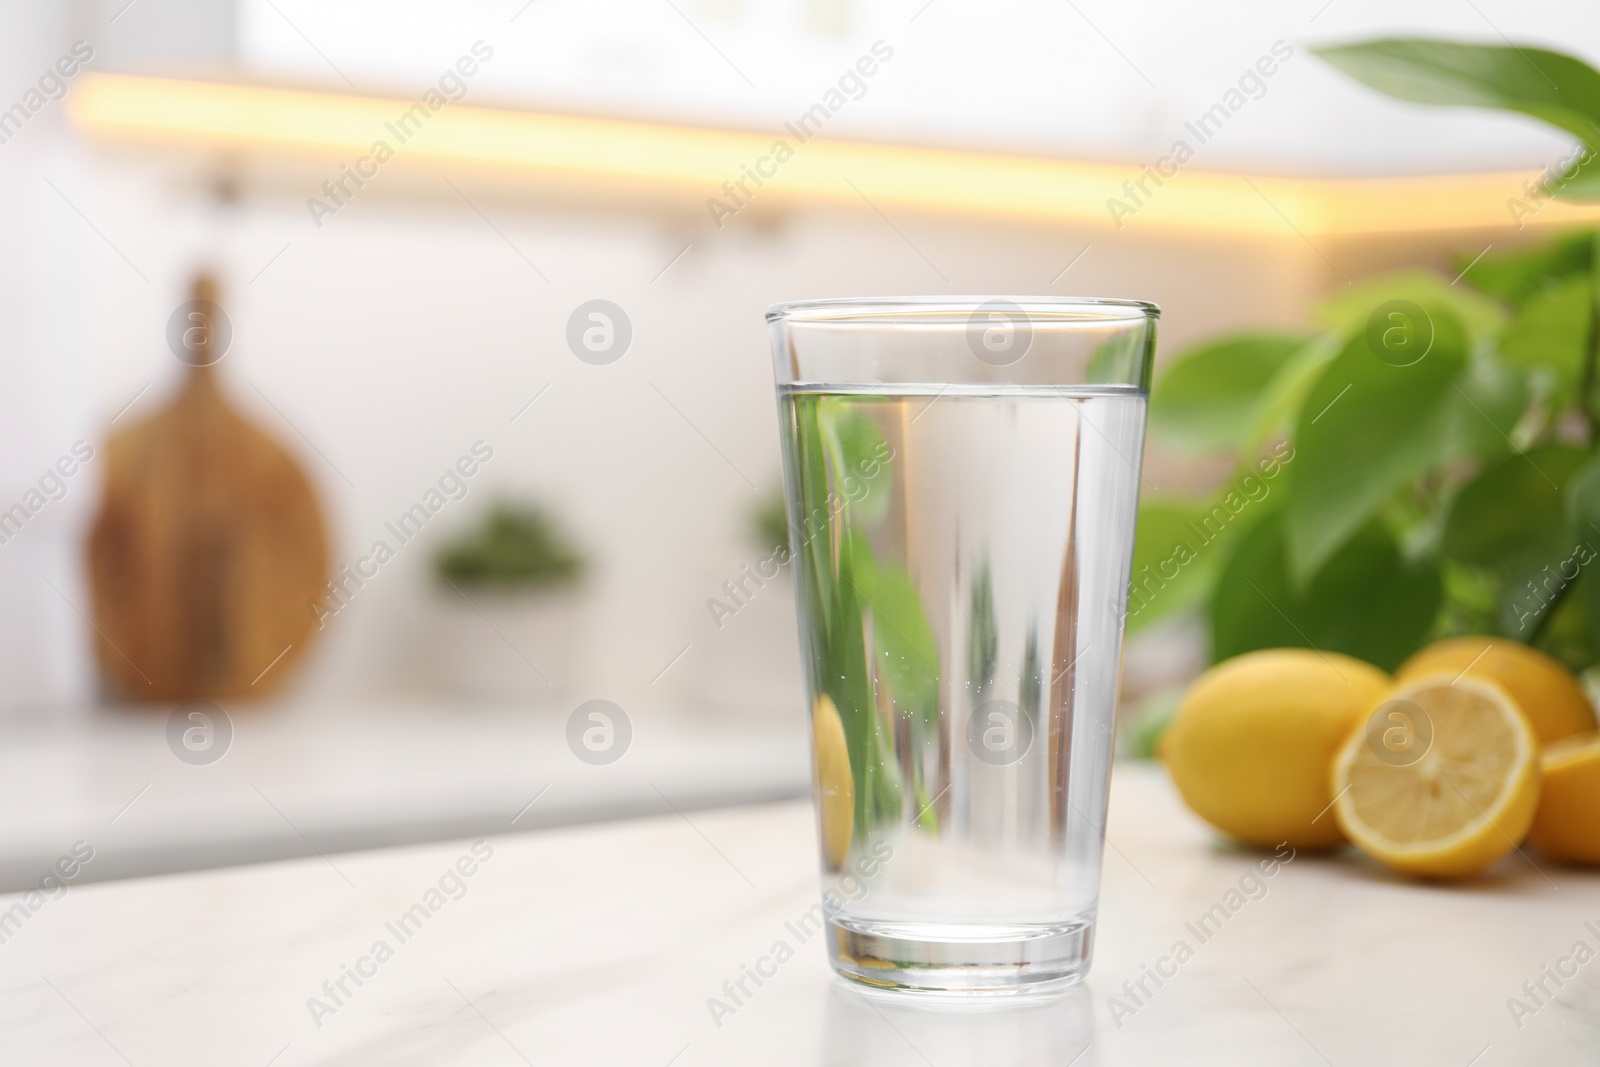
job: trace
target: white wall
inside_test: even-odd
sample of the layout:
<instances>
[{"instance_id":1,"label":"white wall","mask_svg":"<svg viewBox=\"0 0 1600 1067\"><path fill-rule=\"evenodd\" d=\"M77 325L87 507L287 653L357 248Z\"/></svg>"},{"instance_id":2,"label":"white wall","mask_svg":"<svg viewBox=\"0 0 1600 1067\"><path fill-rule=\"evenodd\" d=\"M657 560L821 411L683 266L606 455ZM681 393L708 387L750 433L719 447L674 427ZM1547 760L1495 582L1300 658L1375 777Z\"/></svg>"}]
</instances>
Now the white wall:
<instances>
[{"instance_id":1,"label":"white wall","mask_svg":"<svg viewBox=\"0 0 1600 1067\"><path fill-rule=\"evenodd\" d=\"M30 119L23 130L0 145L0 412L0 511L14 506L76 439L91 438L92 391L83 381L91 332L81 305L67 295L81 287L96 237L49 182L70 198L77 199L77 151L64 134L64 117L58 104L49 103ZM0 705L85 696L88 676L84 642L62 640L83 625L71 606L86 604L74 545L96 490L93 466L71 479L65 497L44 507L19 536L0 546ZM0 109L9 109L69 45L66 11L61 4L0 4Z\"/></svg>"}]
</instances>

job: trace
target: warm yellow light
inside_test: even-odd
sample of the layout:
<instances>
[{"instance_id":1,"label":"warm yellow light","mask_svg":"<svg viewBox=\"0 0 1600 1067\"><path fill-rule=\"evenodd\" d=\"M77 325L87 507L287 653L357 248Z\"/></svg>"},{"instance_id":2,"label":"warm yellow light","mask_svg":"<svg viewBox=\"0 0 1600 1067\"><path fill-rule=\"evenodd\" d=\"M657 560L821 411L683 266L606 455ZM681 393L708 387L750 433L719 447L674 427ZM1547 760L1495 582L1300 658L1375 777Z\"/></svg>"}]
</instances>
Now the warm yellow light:
<instances>
[{"instance_id":1,"label":"warm yellow light","mask_svg":"<svg viewBox=\"0 0 1600 1067\"><path fill-rule=\"evenodd\" d=\"M1133 166L815 139L804 142L782 133L795 155L777 167L758 194L764 201L834 202L1004 216L1113 228L1111 198L1136 209L1125 226L1307 237L1514 227L1513 198L1532 206L1522 187L1531 174L1503 173L1372 179L1284 179L1183 169L1140 205L1122 187L1142 174ZM74 89L68 105L74 121L93 134L143 142L308 155L353 165L381 139L404 161L499 170L533 178L593 179L667 188L698 208L771 152L780 136L447 104L402 144L394 127L414 102L279 88L95 73ZM1600 220L1600 207L1549 202L1526 220L1534 226Z\"/></svg>"}]
</instances>

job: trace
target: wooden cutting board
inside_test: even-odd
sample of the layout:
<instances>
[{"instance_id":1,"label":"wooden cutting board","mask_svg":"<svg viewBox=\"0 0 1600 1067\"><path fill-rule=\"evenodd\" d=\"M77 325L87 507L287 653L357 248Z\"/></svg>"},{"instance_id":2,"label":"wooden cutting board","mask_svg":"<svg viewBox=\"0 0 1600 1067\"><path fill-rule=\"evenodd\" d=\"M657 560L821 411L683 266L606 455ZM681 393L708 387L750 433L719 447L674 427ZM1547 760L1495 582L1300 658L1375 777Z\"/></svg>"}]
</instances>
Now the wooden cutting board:
<instances>
[{"instance_id":1,"label":"wooden cutting board","mask_svg":"<svg viewBox=\"0 0 1600 1067\"><path fill-rule=\"evenodd\" d=\"M328 574L327 540L321 511L308 479L287 451L233 408L220 390L216 364L209 358L210 320L192 338L192 364L176 397L164 411L113 436L107 444L104 499L88 545L98 663L107 698L164 702L266 695L286 682L312 637L315 620L310 604L321 597ZM195 300L216 302L215 286L204 276L195 285Z\"/></svg>"}]
</instances>

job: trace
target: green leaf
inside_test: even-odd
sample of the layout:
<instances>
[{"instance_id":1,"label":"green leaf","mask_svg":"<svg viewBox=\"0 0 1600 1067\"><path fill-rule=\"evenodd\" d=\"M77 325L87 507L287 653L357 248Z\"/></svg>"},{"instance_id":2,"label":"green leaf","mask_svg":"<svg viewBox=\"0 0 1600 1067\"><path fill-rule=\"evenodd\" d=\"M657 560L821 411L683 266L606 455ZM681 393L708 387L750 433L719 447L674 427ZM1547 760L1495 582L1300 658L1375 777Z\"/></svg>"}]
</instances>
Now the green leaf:
<instances>
[{"instance_id":1,"label":"green leaf","mask_svg":"<svg viewBox=\"0 0 1600 1067\"><path fill-rule=\"evenodd\" d=\"M1510 303L1517 304L1549 283L1576 273L1590 270L1593 257L1594 232L1588 230L1563 235L1551 241L1506 252L1484 255L1473 261L1465 254L1456 262L1463 281Z\"/></svg>"},{"instance_id":2,"label":"green leaf","mask_svg":"<svg viewBox=\"0 0 1600 1067\"><path fill-rule=\"evenodd\" d=\"M1457 634L1484 634L1497 632L1497 615L1504 582L1484 568L1461 564L1441 555L1439 559L1444 588L1444 607L1435 626L1434 636Z\"/></svg>"},{"instance_id":3,"label":"green leaf","mask_svg":"<svg viewBox=\"0 0 1600 1067\"><path fill-rule=\"evenodd\" d=\"M1590 273L1573 273L1530 294L1500 337L1500 351L1514 364L1530 368L1546 368L1554 374L1562 395L1570 395L1579 381L1587 355L1594 312L1595 297Z\"/></svg>"},{"instance_id":4,"label":"green leaf","mask_svg":"<svg viewBox=\"0 0 1600 1067\"><path fill-rule=\"evenodd\" d=\"M1283 365L1266 388L1247 438L1248 447L1256 448L1290 431L1295 416L1323 370L1342 348L1342 341L1334 335L1324 335L1303 347Z\"/></svg>"},{"instance_id":5,"label":"green leaf","mask_svg":"<svg viewBox=\"0 0 1600 1067\"><path fill-rule=\"evenodd\" d=\"M1430 313L1439 312L1451 315L1465 327L1469 340L1474 342L1497 332L1507 315L1496 301L1470 289L1453 285L1431 271L1416 269L1376 276L1343 288L1312 310L1317 320L1347 339L1364 334L1374 316L1392 301L1405 300L1420 305Z\"/></svg>"},{"instance_id":6,"label":"green leaf","mask_svg":"<svg viewBox=\"0 0 1600 1067\"><path fill-rule=\"evenodd\" d=\"M891 695L900 706L920 716L930 727L937 723L937 698L940 675L938 648L919 596L908 574L895 564L878 565L871 592L862 594L872 613L872 630L876 658L875 669L879 681L888 685Z\"/></svg>"},{"instance_id":7,"label":"green leaf","mask_svg":"<svg viewBox=\"0 0 1600 1067\"><path fill-rule=\"evenodd\" d=\"M1273 451L1237 473L1209 503L1171 499L1145 501L1141 506L1136 535L1126 620L1127 632L1132 633L1165 617L1194 607L1214 594L1217 570L1243 532L1280 505L1285 495L1278 480L1295 455L1288 443L1280 443Z\"/></svg>"},{"instance_id":8,"label":"green leaf","mask_svg":"<svg viewBox=\"0 0 1600 1067\"><path fill-rule=\"evenodd\" d=\"M1567 590L1568 582L1557 576L1563 566L1571 568L1573 580L1583 577L1576 565L1577 560L1570 548L1551 550L1545 557L1526 555L1518 565L1509 566L1503 571L1492 631L1542 648L1549 635L1548 628L1569 604L1577 603L1577 620L1583 619L1582 597L1574 590ZM1574 620L1569 608L1564 621L1570 629ZM1574 635L1569 632L1565 637L1568 644Z\"/></svg>"},{"instance_id":9,"label":"green leaf","mask_svg":"<svg viewBox=\"0 0 1600 1067\"><path fill-rule=\"evenodd\" d=\"M1439 438L1452 409L1456 383L1467 364L1461 327L1448 312L1435 311L1408 341L1406 351L1422 353L1413 364L1397 367L1374 354L1366 336L1356 336L1326 368L1300 410L1295 434L1296 458L1284 517L1296 586L1303 585L1350 535L1367 523L1395 491L1439 460Z\"/></svg>"},{"instance_id":10,"label":"green leaf","mask_svg":"<svg viewBox=\"0 0 1600 1067\"><path fill-rule=\"evenodd\" d=\"M1436 462L1442 465L1466 458L1486 459L1503 455L1513 447L1512 436L1528 406L1529 390L1526 374L1489 353L1481 352L1468 360L1467 367L1446 398L1437 433Z\"/></svg>"},{"instance_id":11,"label":"green leaf","mask_svg":"<svg viewBox=\"0 0 1600 1067\"><path fill-rule=\"evenodd\" d=\"M1584 570L1579 580L1578 594L1591 639L1600 634L1600 568L1595 568L1592 562ZM1593 665L1595 661L1591 659L1588 663L1569 663L1575 669L1580 670Z\"/></svg>"},{"instance_id":12,"label":"green leaf","mask_svg":"<svg viewBox=\"0 0 1600 1067\"><path fill-rule=\"evenodd\" d=\"M849 505L849 522L858 527L874 525L882 519L888 508L892 486L892 454L878 425L863 412L845 410L837 400L825 399L819 403L819 419L826 439L832 490Z\"/></svg>"},{"instance_id":13,"label":"green leaf","mask_svg":"<svg viewBox=\"0 0 1600 1067\"><path fill-rule=\"evenodd\" d=\"M1573 476L1589 457L1581 450L1563 446L1553 446L1508 456L1489 466L1463 487L1451 502L1439 550L1450 559L1503 571L1536 558L1541 560L1568 547L1567 488Z\"/></svg>"},{"instance_id":14,"label":"green leaf","mask_svg":"<svg viewBox=\"0 0 1600 1067\"><path fill-rule=\"evenodd\" d=\"M1127 608L1126 629L1130 635L1162 618L1199 606L1210 593L1221 556L1206 540L1199 522L1211 511L1207 505L1190 501L1153 499L1141 502L1136 530L1130 583L1134 591Z\"/></svg>"},{"instance_id":15,"label":"green leaf","mask_svg":"<svg viewBox=\"0 0 1600 1067\"><path fill-rule=\"evenodd\" d=\"M1566 505L1568 525L1576 546L1581 546L1583 553L1579 558L1582 568L1577 591L1592 643L1600 644L1594 637L1600 636L1600 568L1595 565L1600 554L1600 459L1594 459L1574 473L1567 484ZM1569 664L1580 670L1594 662L1575 663L1568 659Z\"/></svg>"},{"instance_id":16,"label":"green leaf","mask_svg":"<svg viewBox=\"0 0 1600 1067\"><path fill-rule=\"evenodd\" d=\"M1487 569L1497 580L1497 604L1492 625L1497 632L1529 642L1545 630L1544 618L1559 600L1567 582L1578 578L1578 557L1586 552L1583 515L1600 503L1591 486L1600 487L1599 469L1584 450L1558 445L1506 456L1463 486L1452 501L1439 547L1446 558ZM1572 646L1571 633L1563 641Z\"/></svg>"},{"instance_id":17,"label":"green leaf","mask_svg":"<svg viewBox=\"0 0 1600 1067\"><path fill-rule=\"evenodd\" d=\"M1557 603L1546 611L1547 619L1542 617L1537 624L1538 632L1533 642L1534 646L1560 660L1575 671L1582 671L1595 664L1600 653L1586 603L1584 583L1590 578L1586 568L1580 573L1577 584Z\"/></svg>"},{"instance_id":18,"label":"green leaf","mask_svg":"<svg viewBox=\"0 0 1600 1067\"><path fill-rule=\"evenodd\" d=\"M1523 113L1560 127L1589 144L1600 143L1594 124L1600 123L1600 72L1574 57L1533 47L1466 44L1422 39L1389 39L1312 50L1331 64L1362 83L1396 98L1427 104L1491 107Z\"/></svg>"},{"instance_id":19,"label":"green leaf","mask_svg":"<svg viewBox=\"0 0 1600 1067\"><path fill-rule=\"evenodd\" d=\"M1432 560L1404 561L1392 536L1378 523L1368 523L1348 539L1301 591L1290 584L1283 515L1271 513L1245 533L1224 565L1210 609L1213 662L1252 650L1276 647L1307 647L1350 654L1390 671L1424 643L1439 609L1442 589L1439 572Z\"/></svg>"},{"instance_id":20,"label":"green leaf","mask_svg":"<svg viewBox=\"0 0 1600 1067\"><path fill-rule=\"evenodd\" d=\"M1593 539L1600 541L1600 459L1592 459L1570 474L1565 483L1565 512L1568 526L1578 536L1586 540Z\"/></svg>"},{"instance_id":21,"label":"green leaf","mask_svg":"<svg viewBox=\"0 0 1600 1067\"><path fill-rule=\"evenodd\" d=\"M1237 447L1244 443L1271 381L1307 341L1304 337L1272 333L1254 333L1225 338L1196 348L1169 365L1151 393L1149 410L1150 428L1176 447L1201 451Z\"/></svg>"}]
</instances>

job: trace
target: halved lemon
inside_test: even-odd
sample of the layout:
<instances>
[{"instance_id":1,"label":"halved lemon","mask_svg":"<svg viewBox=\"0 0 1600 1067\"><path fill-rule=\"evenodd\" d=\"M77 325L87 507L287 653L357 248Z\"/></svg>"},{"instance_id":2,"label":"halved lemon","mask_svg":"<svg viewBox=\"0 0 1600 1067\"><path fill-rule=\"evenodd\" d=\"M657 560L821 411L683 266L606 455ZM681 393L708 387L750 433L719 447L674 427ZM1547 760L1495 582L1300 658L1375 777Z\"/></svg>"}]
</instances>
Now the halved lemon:
<instances>
[{"instance_id":1,"label":"halved lemon","mask_svg":"<svg viewBox=\"0 0 1600 1067\"><path fill-rule=\"evenodd\" d=\"M1392 690L1345 742L1333 763L1334 815L1347 836L1364 851L1392 869L1428 877L1460 877L1480 872L1514 849L1530 829L1539 795L1539 753L1532 727L1513 699L1497 684L1478 678L1440 674L1414 679Z\"/></svg>"},{"instance_id":2,"label":"halved lemon","mask_svg":"<svg viewBox=\"0 0 1600 1067\"><path fill-rule=\"evenodd\" d=\"M1600 732L1566 739L1545 749L1542 761L1543 782L1539 804L1530 835L1531 842L1551 856L1573 862L1600 864Z\"/></svg>"}]
</instances>

